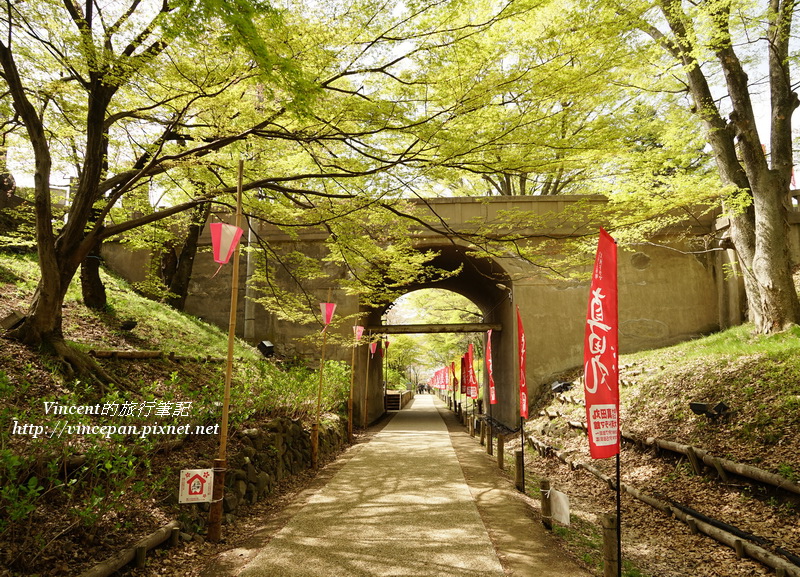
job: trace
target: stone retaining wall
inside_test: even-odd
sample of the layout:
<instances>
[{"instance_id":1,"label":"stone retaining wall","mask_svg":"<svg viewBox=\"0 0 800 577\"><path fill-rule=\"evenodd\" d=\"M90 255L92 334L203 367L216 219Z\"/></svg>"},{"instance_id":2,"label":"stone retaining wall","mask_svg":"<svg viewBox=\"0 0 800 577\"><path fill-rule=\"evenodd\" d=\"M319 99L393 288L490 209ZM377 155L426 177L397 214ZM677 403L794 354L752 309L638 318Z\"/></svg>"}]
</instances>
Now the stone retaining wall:
<instances>
[{"instance_id":1,"label":"stone retaining wall","mask_svg":"<svg viewBox=\"0 0 800 577\"><path fill-rule=\"evenodd\" d=\"M280 481L303 471L311 467L311 448L310 431L303 428L300 422L285 418L271 420L260 428L243 429L233 436L230 446L239 448L229 459L225 482L225 494L223 502L225 523L233 521L243 506L254 504L270 495ZM341 451L347 439L346 421L337 418L335 422L320 423L319 438L319 454L322 461ZM182 520L186 526L202 527L206 524L209 503L202 503L187 507ZM197 466L211 468L210 462Z\"/></svg>"}]
</instances>

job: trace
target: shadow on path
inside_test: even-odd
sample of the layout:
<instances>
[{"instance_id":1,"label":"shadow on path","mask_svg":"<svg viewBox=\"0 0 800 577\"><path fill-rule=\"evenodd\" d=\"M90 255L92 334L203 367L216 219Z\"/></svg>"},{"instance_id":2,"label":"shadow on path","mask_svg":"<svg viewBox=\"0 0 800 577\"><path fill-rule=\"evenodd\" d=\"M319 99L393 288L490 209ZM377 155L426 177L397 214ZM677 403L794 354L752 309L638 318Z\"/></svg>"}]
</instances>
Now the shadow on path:
<instances>
[{"instance_id":1,"label":"shadow on path","mask_svg":"<svg viewBox=\"0 0 800 577\"><path fill-rule=\"evenodd\" d=\"M204 576L335 577L343 576L471 577L587 575L560 553L559 547L532 516L529 504L497 470L496 463L461 427L441 403L432 396L420 395L405 409L395 414L369 441L352 447L344 456L321 471L313 485L275 518L270 519L247 546L224 552Z\"/></svg>"}]
</instances>

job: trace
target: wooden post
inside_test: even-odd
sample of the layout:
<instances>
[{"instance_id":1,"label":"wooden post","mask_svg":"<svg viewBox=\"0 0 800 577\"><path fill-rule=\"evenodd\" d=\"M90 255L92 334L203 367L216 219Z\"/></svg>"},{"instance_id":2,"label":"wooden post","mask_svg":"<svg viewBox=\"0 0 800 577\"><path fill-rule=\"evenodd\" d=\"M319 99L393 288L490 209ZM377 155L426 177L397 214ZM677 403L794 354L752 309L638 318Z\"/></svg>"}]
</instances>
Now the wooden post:
<instances>
[{"instance_id":1,"label":"wooden post","mask_svg":"<svg viewBox=\"0 0 800 577\"><path fill-rule=\"evenodd\" d=\"M486 422L482 420L481 422L480 420L480 444L481 446L485 445L486 435Z\"/></svg>"},{"instance_id":2,"label":"wooden post","mask_svg":"<svg viewBox=\"0 0 800 577\"><path fill-rule=\"evenodd\" d=\"M603 572L603 577L617 577L619 572L619 562L617 545L618 541L618 521L616 515L611 513L607 513L602 516L603 536L603 559L604 563Z\"/></svg>"},{"instance_id":3,"label":"wooden post","mask_svg":"<svg viewBox=\"0 0 800 577\"><path fill-rule=\"evenodd\" d=\"M552 519L550 495L550 480L544 479L540 481L541 503L542 524L548 529L552 529Z\"/></svg>"},{"instance_id":4,"label":"wooden post","mask_svg":"<svg viewBox=\"0 0 800 577\"><path fill-rule=\"evenodd\" d=\"M224 486L227 467L227 459L214 459L214 474L212 490L212 500L209 512L209 517L207 533L207 538L212 542L218 542L221 537L221 529L223 510Z\"/></svg>"},{"instance_id":5,"label":"wooden post","mask_svg":"<svg viewBox=\"0 0 800 577\"><path fill-rule=\"evenodd\" d=\"M135 548L135 567L138 569L145 568L146 562L147 546L140 545Z\"/></svg>"},{"instance_id":6,"label":"wooden post","mask_svg":"<svg viewBox=\"0 0 800 577\"><path fill-rule=\"evenodd\" d=\"M502 471L504 468L504 435L498 434L497 437L497 462L498 466Z\"/></svg>"},{"instance_id":7,"label":"wooden post","mask_svg":"<svg viewBox=\"0 0 800 577\"><path fill-rule=\"evenodd\" d=\"M177 527L173 527L169 539L169 546L174 547L178 545L180 540L180 529Z\"/></svg>"},{"instance_id":8,"label":"wooden post","mask_svg":"<svg viewBox=\"0 0 800 577\"><path fill-rule=\"evenodd\" d=\"M703 475L703 466L701 462L696 453L694 448L690 446L687 450L687 456L689 459L693 472L697 475Z\"/></svg>"},{"instance_id":9,"label":"wooden post","mask_svg":"<svg viewBox=\"0 0 800 577\"><path fill-rule=\"evenodd\" d=\"M310 436L311 442L311 466L314 470L318 468L319 452L319 422L314 422L311 426L311 432Z\"/></svg>"},{"instance_id":10,"label":"wooden post","mask_svg":"<svg viewBox=\"0 0 800 577\"><path fill-rule=\"evenodd\" d=\"M211 542L218 542L221 538L221 526L223 509L224 485L225 471L227 467L227 442L231 383L238 302L239 264L239 247L237 243L232 256L233 263L232 272L227 357L220 437L219 456L214 462L215 475L212 490L212 499L209 515L207 537ZM239 160L238 171L236 226L241 228L241 209L243 170L243 160Z\"/></svg>"},{"instance_id":11,"label":"wooden post","mask_svg":"<svg viewBox=\"0 0 800 577\"><path fill-rule=\"evenodd\" d=\"M515 486L520 492L525 493L525 486L524 463L524 452L518 449L515 453Z\"/></svg>"},{"instance_id":12,"label":"wooden post","mask_svg":"<svg viewBox=\"0 0 800 577\"><path fill-rule=\"evenodd\" d=\"M355 368L356 350L358 346L358 339L356 338L354 332L354 343L351 358L351 375L348 404L348 421L347 426L348 442L352 444L353 440L353 402L354 388Z\"/></svg>"},{"instance_id":13,"label":"wooden post","mask_svg":"<svg viewBox=\"0 0 800 577\"><path fill-rule=\"evenodd\" d=\"M488 455L493 455L494 453L493 440L492 427L491 423L487 423L487 442L486 446Z\"/></svg>"},{"instance_id":14,"label":"wooden post","mask_svg":"<svg viewBox=\"0 0 800 577\"><path fill-rule=\"evenodd\" d=\"M364 392L362 416L362 425L365 430L368 425L368 388L369 374L371 355L370 347L371 345L372 335L371 330L368 334L368 345L366 348L366 353L367 357L364 386Z\"/></svg>"},{"instance_id":15,"label":"wooden post","mask_svg":"<svg viewBox=\"0 0 800 577\"><path fill-rule=\"evenodd\" d=\"M734 542L734 548L736 555L738 559L743 559L746 555L744 549L744 545L741 539L736 539Z\"/></svg>"}]
</instances>

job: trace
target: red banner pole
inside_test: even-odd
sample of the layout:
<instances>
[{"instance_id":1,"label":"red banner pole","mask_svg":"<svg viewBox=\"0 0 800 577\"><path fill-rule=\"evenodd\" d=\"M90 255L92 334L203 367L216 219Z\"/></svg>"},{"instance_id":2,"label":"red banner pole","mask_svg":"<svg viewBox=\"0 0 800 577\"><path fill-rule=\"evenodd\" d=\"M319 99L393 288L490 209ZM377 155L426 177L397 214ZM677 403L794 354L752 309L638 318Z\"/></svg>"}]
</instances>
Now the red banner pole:
<instances>
[{"instance_id":1,"label":"red banner pole","mask_svg":"<svg viewBox=\"0 0 800 577\"><path fill-rule=\"evenodd\" d=\"M621 534L622 530L621 511L620 430L619 412L618 323L617 249L615 240L601 227L592 279L586 321L584 345L584 382L587 424L590 452L593 459L616 457L616 497L618 576L622 574Z\"/></svg>"}]
</instances>

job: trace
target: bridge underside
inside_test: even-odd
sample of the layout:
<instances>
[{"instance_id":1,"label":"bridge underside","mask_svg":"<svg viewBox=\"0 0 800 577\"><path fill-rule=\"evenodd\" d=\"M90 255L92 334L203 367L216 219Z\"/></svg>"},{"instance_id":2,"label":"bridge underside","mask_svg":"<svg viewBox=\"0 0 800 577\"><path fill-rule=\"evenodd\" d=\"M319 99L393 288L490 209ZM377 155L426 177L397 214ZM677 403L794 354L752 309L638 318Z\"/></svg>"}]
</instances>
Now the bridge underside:
<instances>
[{"instance_id":1,"label":"bridge underside","mask_svg":"<svg viewBox=\"0 0 800 577\"><path fill-rule=\"evenodd\" d=\"M464 333L485 332L489 330L501 331L503 326L499 324L479 323L463 323L461 324L421 324L399 325L386 325L368 326L364 329L375 333L394 334L431 334L454 333Z\"/></svg>"},{"instance_id":2,"label":"bridge underside","mask_svg":"<svg viewBox=\"0 0 800 577\"><path fill-rule=\"evenodd\" d=\"M474 303L483 315L482 322L456 325L384 325L381 321L388 307L363 311L365 324L375 334L453 333L475 333L475 338L485 342L488 330L492 328L493 374L500 403L494 407L493 417L513 428L517 420L518 410L518 400L514 383L518 382L515 350L516 326L512 299L513 282L505 269L493 260L476 258L464 247L451 244L420 243L418 249L437 251L437 255L430 263L438 269L452 272L452 276L436 282L409 284L405 291L409 293L420 289L433 288L447 290L460 294ZM366 355L361 355L356 367L357 380L362 374L365 382L370 384L361 396L360 418L370 422L382 415L382 406L369 402L370 398L383 398L383 377L381 363L367 363ZM480 382L488 382L484 375Z\"/></svg>"}]
</instances>

